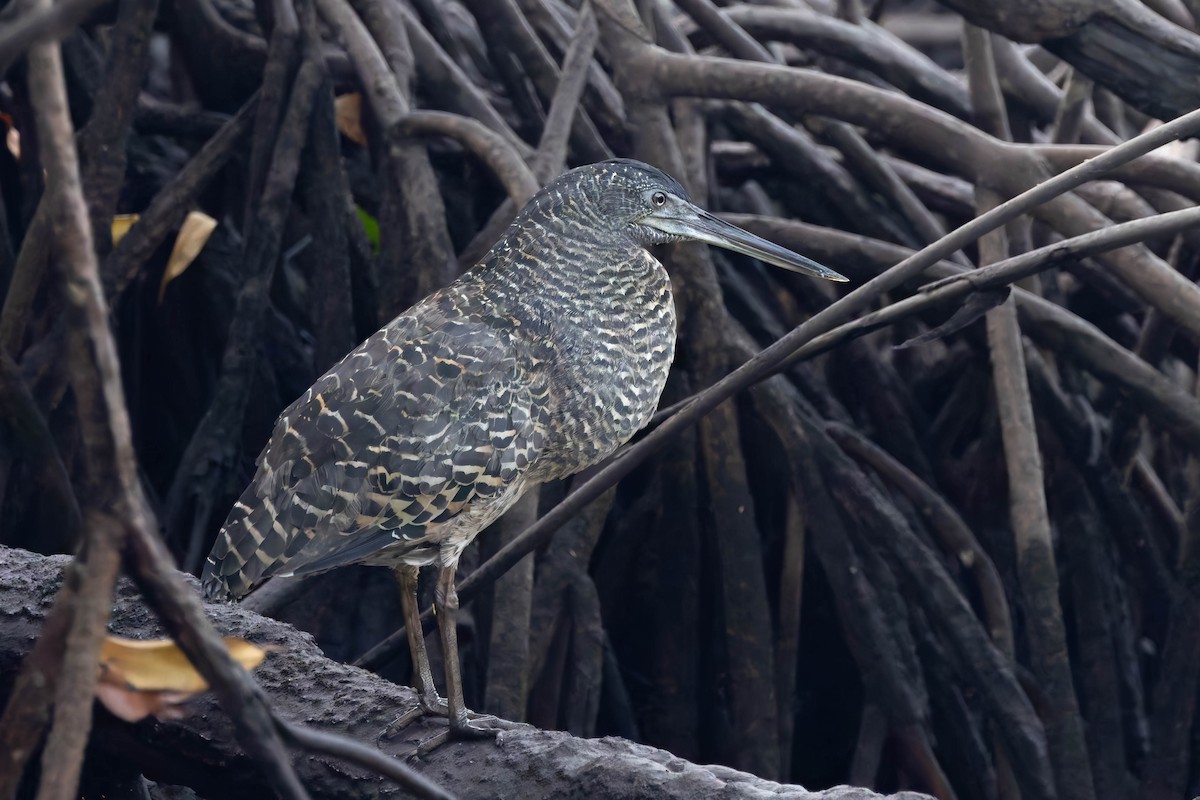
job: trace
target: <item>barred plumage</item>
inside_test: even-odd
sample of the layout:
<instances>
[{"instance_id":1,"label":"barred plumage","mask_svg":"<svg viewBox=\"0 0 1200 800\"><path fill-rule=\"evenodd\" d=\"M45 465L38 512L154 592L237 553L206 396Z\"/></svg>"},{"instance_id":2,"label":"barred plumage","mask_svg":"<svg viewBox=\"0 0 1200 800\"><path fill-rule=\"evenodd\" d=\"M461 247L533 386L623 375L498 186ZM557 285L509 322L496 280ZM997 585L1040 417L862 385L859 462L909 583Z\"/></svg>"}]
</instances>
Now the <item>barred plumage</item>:
<instances>
[{"instance_id":1,"label":"barred plumage","mask_svg":"<svg viewBox=\"0 0 1200 800\"><path fill-rule=\"evenodd\" d=\"M415 628L415 567L435 562L442 568L438 593L452 732L471 732L462 704L453 631L454 569L463 548L532 485L571 474L610 455L648 421L658 402L674 354L675 316L668 275L648 246L691 237L754 255L785 267L844 281L838 274L722 222L692 205L680 184L645 163L618 160L571 170L537 193L481 263L451 285L429 296L356 348L283 412L257 464L257 473L230 514L207 561L202 583L209 597L241 596L271 575L311 574L358 562L397 566L405 582L405 613L410 635ZM441 710L430 680L423 640L409 635L418 685L425 710Z\"/></svg>"},{"instance_id":2,"label":"barred plumage","mask_svg":"<svg viewBox=\"0 0 1200 800\"><path fill-rule=\"evenodd\" d=\"M226 591L240 597L257 581L274 574L311 574L358 561L430 563L444 540L457 532L462 547L473 533L454 520L468 506L479 503L503 505L521 482L517 479L542 450L549 421L549 385L529 347L513 338L511 325L485 320L452 289L431 298L364 342L284 412L259 460L257 475L233 510L208 560L204 587L211 596Z\"/></svg>"}]
</instances>

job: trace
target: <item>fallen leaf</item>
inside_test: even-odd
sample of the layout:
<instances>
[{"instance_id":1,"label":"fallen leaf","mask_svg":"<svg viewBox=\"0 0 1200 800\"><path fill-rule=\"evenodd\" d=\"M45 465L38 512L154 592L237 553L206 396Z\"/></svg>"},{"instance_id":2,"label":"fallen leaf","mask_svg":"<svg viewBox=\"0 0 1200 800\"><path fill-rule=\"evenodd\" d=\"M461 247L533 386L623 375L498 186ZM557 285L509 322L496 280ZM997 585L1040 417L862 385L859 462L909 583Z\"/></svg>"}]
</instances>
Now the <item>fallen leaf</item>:
<instances>
[{"instance_id":1,"label":"fallen leaf","mask_svg":"<svg viewBox=\"0 0 1200 800\"><path fill-rule=\"evenodd\" d=\"M159 304L163 301L166 287L170 282L184 273L202 249L217 224L216 219L198 211L191 211L186 217L176 240L161 281L158 298Z\"/></svg>"},{"instance_id":2,"label":"fallen leaf","mask_svg":"<svg viewBox=\"0 0 1200 800\"><path fill-rule=\"evenodd\" d=\"M337 128L342 134L352 141L363 146L367 145L367 138L362 126L362 108L361 93L351 93L335 97L335 116Z\"/></svg>"},{"instance_id":3,"label":"fallen leaf","mask_svg":"<svg viewBox=\"0 0 1200 800\"><path fill-rule=\"evenodd\" d=\"M197 693L206 689L207 683L172 639L135 640L107 635L101 651L101 664L114 678L113 682L133 689ZM260 647L237 637L226 637L223 642L232 658L248 670L258 667L271 648Z\"/></svg>"},{"instance_id":4,"label":"fallen leaf","mask_svg":"<svg viewBox=\"0 0 1200 800\"><path fill-rule=\"evenodd\" d=\"M160 719L178 719L189 713L183 705L188 699L207 689L207 683L172 639L136 640L107 636L103 645L100 658L101 674L96 690L96 698L114 715L129 722L136 722L151 714ZM223 642L233 659L247 669L256 668L268 653L280 649L272 646L258 646L237 637L226 637Z\"/></svg>"},{"instance_id":5,"label":"fallen leaf","mask_svg":"<svg viewBox=\"0 0 1200 800\"><path fill-rule=\"evenodd\" d=\"M137 214L122 214L114 216L111 226L111 233L112 241L114 248L123 239L133 225L141 216Z\"/></svg>"}]
</instances>

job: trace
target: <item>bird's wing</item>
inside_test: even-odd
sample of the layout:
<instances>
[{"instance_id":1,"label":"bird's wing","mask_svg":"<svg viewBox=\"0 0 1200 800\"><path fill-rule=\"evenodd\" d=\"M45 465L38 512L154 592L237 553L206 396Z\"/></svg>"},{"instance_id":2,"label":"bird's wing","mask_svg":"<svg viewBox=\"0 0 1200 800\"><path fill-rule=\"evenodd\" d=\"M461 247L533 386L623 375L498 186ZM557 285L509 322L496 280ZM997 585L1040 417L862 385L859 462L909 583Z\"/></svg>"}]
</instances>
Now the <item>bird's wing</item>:
<instances>
[{"instance_id":1,"label":"bird's wing","mask_svg":"<svg viewBox=\"0 0 1200 800\"><path fill-rule=\"evenodd\" d=\"M402 318L363 343L282 414L259 460L257 474L226 522L206 566L205 584L211 594L243 594L259 579L274 574L317 572L359 561L386 546L406 542L412 549L425 542L430 526L450 520L472 504L499 497L538 457L548 417L549 393L532 356L497 321Z\"/></svg>"}]
</instances>

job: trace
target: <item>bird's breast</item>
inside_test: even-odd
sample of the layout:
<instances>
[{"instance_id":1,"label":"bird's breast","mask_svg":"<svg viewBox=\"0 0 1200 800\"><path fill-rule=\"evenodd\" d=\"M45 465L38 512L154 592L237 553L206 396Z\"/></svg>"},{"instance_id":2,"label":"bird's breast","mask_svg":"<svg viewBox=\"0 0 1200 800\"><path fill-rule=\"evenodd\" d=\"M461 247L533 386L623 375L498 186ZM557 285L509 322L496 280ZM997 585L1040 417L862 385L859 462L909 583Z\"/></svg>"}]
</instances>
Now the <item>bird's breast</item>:
<instances>
[{"instance_id":1,"label":"bird's breast","mask_svg":"<svg viewBox=\"0 0 1200 800\"><path fill-rule=\"evenodd\" d=\"M565 298L554 328L555 351L551 374L555 409L540 465L545 474L537 476L544 481L570 474L606 458L648 423L656 409L674 357L677 319L668 276L659 263L645 252L642 270L628 270L625 281L618 278L594 291L576 287L573 297Z\"/></svg>"}]
</instances>

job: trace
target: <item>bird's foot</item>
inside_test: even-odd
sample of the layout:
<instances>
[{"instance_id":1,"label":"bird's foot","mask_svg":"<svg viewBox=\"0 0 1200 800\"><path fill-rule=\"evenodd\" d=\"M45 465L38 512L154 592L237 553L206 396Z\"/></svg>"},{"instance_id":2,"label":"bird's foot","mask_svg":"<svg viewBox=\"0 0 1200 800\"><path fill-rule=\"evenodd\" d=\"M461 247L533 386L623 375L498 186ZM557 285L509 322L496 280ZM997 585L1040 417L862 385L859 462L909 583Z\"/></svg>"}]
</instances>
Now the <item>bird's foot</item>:
<instances>
[{"instance_id":1,"label":"bird's foot","mask_svg":"<svg viewBox=\"0 0 1200 800\"><path fill-rule=\"evenodd\" d=\"M448 703L433 690L420 696L416 707L402 714L396 718L383 730L378 738L382 740L389 740L393 738L415 721L426 716L434 716L449 717Z\"/></svg>"},{"instance_id":2,"label":"bird's foot","mask_svg":"<svg viewBox=\"0 0 1200 800\"><path fill-rule=\"evenodd\" d=\"M459 715L449 717L449 726L446 731L441 732L421 742L407 758L412 761L418 760L428 755L443 745L454 740L474 740L495 738L501 730L508 727L503 720L489 715L480 715L464 712ZM490 723L486 726L480 726L480 722Z\"/></svg>"}]
</instances>

